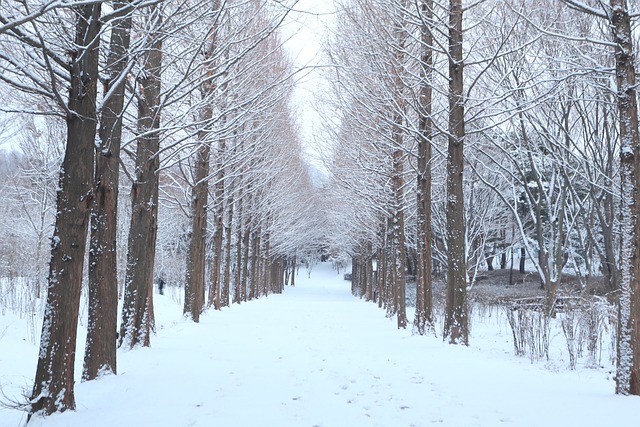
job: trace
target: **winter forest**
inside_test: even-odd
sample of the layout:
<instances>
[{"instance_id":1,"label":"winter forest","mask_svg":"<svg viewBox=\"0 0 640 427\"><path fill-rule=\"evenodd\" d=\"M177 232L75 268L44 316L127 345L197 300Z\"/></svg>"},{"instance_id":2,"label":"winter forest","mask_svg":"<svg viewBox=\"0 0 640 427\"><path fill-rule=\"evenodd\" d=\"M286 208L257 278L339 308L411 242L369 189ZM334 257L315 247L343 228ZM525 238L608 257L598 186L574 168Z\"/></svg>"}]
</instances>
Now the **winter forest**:
<instances>
[{"instance_id":1,"label":"winter forest","mask_svg":"<svg viewBox=\"0 0 640 427\"><path fill-rule=\"evenodd\" d=\"M308 322L308 332L291 340L321 339L331 327L336 342L345 323L363 321L358 333L391 344L406 364L429 364L430 353L457 382L487 371L495 362L469 352L456 366L457 355L492 342L488 330L500 330L508 363L491 368L514 376L538 366L533 374L569 382L568 373L605 377L606 412L618 408L618 425L635 425L640 406L640 293L640 136L636 87L639 8L622 0L0 0L0 425L66 425L61 413L88 411L74 391L80 387L113 381L145 367L142 360L120 372L120 361L138 360L158 339L160 352L172 331L194 328L177 339L187 347L206 340L207 325L217 334L210 352L235 360L234 373L254 363L216 345L236 335L271 339L313 360L296 342L279 342L278 333L299 321L279 311L293 311ZM362 421L311 421L309 407L294 419L291 410L270 425L495 425L496 419L454 423L441 419L401 422L390 408ZM364 376L368 353L383 353L384 346L370 351L354 346L348 369ZM345 288L349 295L329 305L327 295ZM411 372L406 383L421 384L426 372ZM407 415L420 404L411 402L394 410ZM199 425L176 419L153 425ZM303 366L293 365L292 372L306 382ZM576 419L562 415L556 425L571 425ZM269 346L251 351L271 355ZM292 401L304 400L304 386ZM338 393L356 386L353 378Z\"/></svg>"}]
</instances>

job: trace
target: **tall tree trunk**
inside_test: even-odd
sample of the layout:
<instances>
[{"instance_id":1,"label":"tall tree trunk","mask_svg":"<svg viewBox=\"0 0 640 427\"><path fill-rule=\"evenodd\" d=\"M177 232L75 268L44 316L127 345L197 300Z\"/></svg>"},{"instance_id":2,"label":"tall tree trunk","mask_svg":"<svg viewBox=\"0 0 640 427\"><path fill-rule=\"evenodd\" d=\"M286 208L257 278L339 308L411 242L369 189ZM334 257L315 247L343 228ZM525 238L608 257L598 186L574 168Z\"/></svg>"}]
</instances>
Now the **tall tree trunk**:
<instances>
[{"instance_id":1,"label":"tall tree trunk","mask_svg":"<svg viewBox=\"0 0 640 427\"><path fill-rule=\"evenodd\" d=\"M200 140L200 146L196 154L194 179L196 184L192 187L191 204L191 230L186 261L186 274L184 304L183 313L188 316L195 322L199 322L199 317L204 307L205 269L208 191L208 182L210 159L210 146L206 139L207 132L201 131ZM212 113L211 108L207 105L204 112L204 121L211 120Z\"/></svg>"},{"instance_id":2,"label":"tall tree trunk","mask_svg":"<svg viewBox=\"0 0 640 427\"><path fill-rule=\"evenodd\" d=\"M75 408L74 387L74 367L80 298L91 200L96 129L96 104L98 73L98 57L101 7L99 3L74 7L75 19L75 50L70 53L70 76L71 82L68 103L66 150L59 176L57 196L57 212L51 248L51 257L48 281L48 290L35 380L30 402L29 418L35 413L40 412L46 415Z\"/></svg>"},{"instance_id":3,"label":"tall tree trunk","mask_svg":"<svg viewBox=\"0 0 640 427\"><path fill-rule=\"evenodd\" d=\"M374 282L373 261L373 255L371 252L372 248L369 242L369 251L367 259L366 270L367 275L366 292L365 297L366 301L373 301Z\"/></svg>"},{"instance_id":4,"label":"tall tree trunk","mask_svg":"<svg viewBox=\"0 0 640 427\"><path fill-rule=\"evenodd\" d=\"M211 144L210 140L212 132L208 129L212 128L213 112L217 87L215 76L216 69L214 61L218 46L218 31L219 25L217 21L220 15L220 0L214 0L212 5L214 12L218 11L203 51L205 66L200 91L203 104L201 108L201 121L204 128L198 132L199 145L194 167L194 175L195 183L191 190L191 231L187 256L184 306L183 310L184 314L190 316L194 322L199 322L199 317L203 310L204 306L206 258L207 221Z\"/></svg>"},{"instance_id":5,"label":"tall tree trunk","mask_svg":"<svg viewBox=\"0 0 640 427\"><path fill-rule=\"evenodd\" d=\"M138 345L150 346L150 336L154 326L153 299L153 273L156 249L159 172L159 144L161 76L162 66L162 13L159 6L155 5L149 7L148 20L149 29L148 42L148 49L143 58L143 67L144 71L138 79L140 90L138 102L138 129L140 133L137 142L135 177L131 192L132 210L128 242L127 263L125 278L125 287L119 345L132 348Z\"/></svg>"},{"instance_id":6,"label":"tall tree trunk","mask_svg":"<svg viewBox=\"0 0 640 427\"><path fill-rule=\"evenodd\" d=\"M117 267L117 218L120 151L122 135L122 116L124 108L125 88L125 75L130 62L127 55L130 43L131 21L131 11L127 9L130 1L114 1L114 9L124 15L113 21L107 66L107 79L104 85L104 96L111 95L104 103L100 119L99 134L99 150L96 158L94 178L94 198L91 207L91 230L89 260L89 289L88 322L83 373L82 380L91 380L105 373L116 373L117 318L118 298Z\"/></svg>"},{"instance_id":7,"label":"tall tree trunk","mask_svg":"<svg viewBox=\"0 0 640 427\"><path fill-rule=\"evenodd\" d=\"M236 232L236 248L235 246L236 254L236 264L234 274L234 298L233 302L238 304L245 300L245 294L246 290L243 289L242 284L242 280L243 260L242 256L243 244L242 234L243 222L242 214L243 210L243 199L241 192L237 203L239 207L235 210L237 218L235 222Z\"/></svg>"},{"instance_id":8,"label":"tall tree trunk","mask_svg":"<svg viewBox=\"0 0 640 427\"><path fill-rule=\"evenodd\" d=\"M292 259L291 270L291 286L294 287L295 287L295 279L297 272L297 257L295 254Z\"/></svg>"},{"instance_id":9,"label":"tall tree trunk","mask_svg":"<svg viewBox=\"0 0 640 427\"><path fill-rule=\"evenodd\" d=\"M385 284L385 304L387 317L392 318L397 312L397 299L396 295L397 287L395 286L397 270L396 265L397 252L396 241L394 234L394 224L393 217L387 219L385 254L386 265Z\"/></svg>"},{"instance_id":10,"label":"tall tree trunk","mask_svg":"<svg viewBox=\"0 0 640 427\"><path fill-rule=\"evenodd\" d=\"M270 285L270 281L271 277L269 273L271 264L273 263L271 256L270 238L270 234L271 233L267 232L263 240L265 249L262 267L262 277L261 286L262 290L261 294L264 296L268 296L271 284Z\"/></svg>"},{"instance_id":11,"label":"tall tree trunk","mask_svg":"<svg viewBox=\"0 0 640 427\"><path fill-rule=\"evenodd\" d=\"M248 299L252 299L248 285L250 274L250 250L251 244L250 217L247 217L246 222L245 229L243 233L242 241L243 253L241 288L242 296L243 296L242 300L246 302Z\"/></svg>"},{"instance_id":12,"label":"tall tree trunk","mask_svg":"<svg viewBox=\"0 0 640 427\"><path fill-rule=\"evenodd\" d=\"M254 229L251 233L251 261L249 285L250 290L249 293L249 301L258 297L258 281L260 276L258 271L259 267L260 247L260 229Z\"/></svg>"},{"instance_id":13,"label":"tall tree trunk","mask_svg":"<svg viewBox=\"0 0 640 427\"><path fill-rule=\"evenodd\" d=\"M214 188L214 224L213 253L210 277L210 285L208 303L209 306L213 306L215 310L220 310L222 305L221 294L221 271L222 249L223 238L224 192L224 170L221 159L222 153L221 149L216 155L216 168L218 171Z\"/></svg>"},{"instance_id":14,"label":"tall tree trunk","mask_svg":"<svg viewBox=\"0 0 640 427\"><path fill-rule=\"evenodd\" d=\"M225 256L224 265L224 272L223 276L221 297L222 297L221 305L224 307L229 306L230 294L231 272L232 246L232 230L233 208L233 189L231 189L227 209L227 220L224 226L225 234L225 248L224 252Z\"/></svg>"},{"instance_id":15,"label":"tall tree trunk","mask_svg":"<svg viewBox=\"0 0 640 427\"><path fill-rule=\"evenodd\" d=\"M639 252L640 240L640 198L638 192L639 166L640 156L639 149L640 139L638 127L638 115L634 49L630 18L626 0L611 0L610 20L615 44L616 79L618 92L617 99L619 113L620 147L622 198L621 220L622 224L622 244L623 252L621 257L620 278L619 321L617 355L616 393L640 395L640 256Z\"/></svg>"},{"instance_id":16,"label":"tall tree trunk","mask_svg":"<svg viewBox=\"0 0 640 427\"><path fill-rule=\"evenodd\" d=\"M392 75L394 79L396 93L393 131L392 174L392 182L394 198L394 206L391 227L391 236L393 240L393 288L395 311L398 328L406 328L407 323L405 295L406 291L406 261L404 207L404 143L403 128L406 111L404 96L405 87L403 79L404 69L406 40L408 36L405 26L405 10L407 5L403 3L396 18L394 38L397 44L393 62Z\"/></svg>"},{"instance_id":17,"label":"tall tree trunk","mask_svg":"<svg viewBox=\"0 0 640 427\"><path fill-rule=\"evenodd\" d=\"M468 325L466 293L466 275L464 204L463 179L465 124L464 114L463 73L462 0L450 0L449 6L449 125L447 168L447 193L446 214L447 230L446 234L448 251L447 262L447 302L445 318L444 336L449 338L451 344L468 344Z\"/></svg>"},{"instance_id":18,"label":"tall tree trunk","mask_svg":"<svg viewBox=\"0 0 640 427\"><path fill-rule=\"evenodd\" d=\"M404 210L402 206L404 202L403 153L401 150L395 150L393 157L394 169L393 178L393 182L395 197L395 212L392 225L393 229L392 233L394 250L394 282L393 282L395 302L395 310L397 318L397 324L398 328L406 328L407 324L406 305L406 280L405 267L406 263ZM401 133L395 137L402 139ZM396 132L400 133L400 129Z\"/></svg>"},{"instance_id":19,"label":"tall tree trunk","mask_svg":"<svg viewBox=\"0 0 640 427\"><path fill-rule=\"evenodd\" d=\"M431 223L431 142L433 125L431 116L432 112L432 90L431 81L433 62L433 38L429 27L432 23L433 11L433 0L421 0L421 35L422 47L421 68L422 86L420 96L420 109L418 144L417 210L418 261L416 307L414 322L414 331L423 336L428 331L434 331L433 310L432 272Z\"/></svg>"}]
</instances>

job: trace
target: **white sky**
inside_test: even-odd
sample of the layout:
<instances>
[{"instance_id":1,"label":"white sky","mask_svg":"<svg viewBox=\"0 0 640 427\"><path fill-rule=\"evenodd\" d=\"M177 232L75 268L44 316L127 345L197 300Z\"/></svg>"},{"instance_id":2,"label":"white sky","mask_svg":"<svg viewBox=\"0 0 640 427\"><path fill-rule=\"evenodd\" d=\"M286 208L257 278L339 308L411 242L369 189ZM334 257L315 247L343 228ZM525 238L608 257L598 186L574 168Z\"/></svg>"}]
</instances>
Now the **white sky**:
<instances>
[{"instance_id":1,"label":"white sky","mask_svg":"<svg viewBox=\"0 0 640 427\"><path fill-rule=\"evenodd\" d=\"M283 27L283 35L285 39L285 46L289 52L296 68L323 66L322 45L327 33L327 28L335 16L335 8L333 0L299 0L296 6ZM310 161L317 166L321 167L320 161L314 160L318 155L316 148L318 144L317 138L321 131L320 117L316 109L315 98L324 88L326 83L321 76L321 70L311 68L302 72L304 77L300 81L294 95L294 101L304 147Z\"/></svg>"}]
</instances>

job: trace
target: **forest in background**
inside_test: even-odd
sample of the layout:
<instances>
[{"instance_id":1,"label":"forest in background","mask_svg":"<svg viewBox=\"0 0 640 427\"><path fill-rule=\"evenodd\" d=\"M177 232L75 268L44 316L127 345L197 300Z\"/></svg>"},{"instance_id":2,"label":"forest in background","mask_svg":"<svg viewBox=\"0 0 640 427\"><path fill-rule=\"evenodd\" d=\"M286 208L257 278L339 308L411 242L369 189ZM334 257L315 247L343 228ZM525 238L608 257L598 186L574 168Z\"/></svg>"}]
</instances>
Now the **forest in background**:
<instances>
[{"instance_id":1,"label":"forest in background","mask_svg":"<svg viewBox=\"0 0 640 427\"><path fill-rule=\"evenodd\" d=\"M537 275L545 296L537 307L547 320L557 315L560 285L569 275L581 296L604 296L618 311L618 393L639 394L640 310L638 284L638 134L635 77L637 34L625 1L505 1L369 0L335 1L335 16L327 30L322 73L326 86L315 100L326 125L315 136L324 165L316 166L306 157L292 94L306 70L296 68L284 47L282 27L297 1L118 1L5 2L0 5L0 80L2 137L18 150L1 154L0 275L28 283L29 295L18 297L3 288L2 306L30 310L46 298L40 358L30 411L50 413L73 408L73 368L65 365L65 355L73 354L81 298L87 300L89 328L83 377L86 381L116 370L116 348L150 344L153 328L153 283L185 287L184 314L196 322L207 307L216 309L280 291L293 281L292 268L328 257L342 266L351 263L353 293L380 304L404 329L410 322L406 315L406 283L417 282L415 332L433 333L434 278L446 278L444 335L453 343L469 344L468 298L482 272L526 263Z\"/></svg>"}]
</instances>

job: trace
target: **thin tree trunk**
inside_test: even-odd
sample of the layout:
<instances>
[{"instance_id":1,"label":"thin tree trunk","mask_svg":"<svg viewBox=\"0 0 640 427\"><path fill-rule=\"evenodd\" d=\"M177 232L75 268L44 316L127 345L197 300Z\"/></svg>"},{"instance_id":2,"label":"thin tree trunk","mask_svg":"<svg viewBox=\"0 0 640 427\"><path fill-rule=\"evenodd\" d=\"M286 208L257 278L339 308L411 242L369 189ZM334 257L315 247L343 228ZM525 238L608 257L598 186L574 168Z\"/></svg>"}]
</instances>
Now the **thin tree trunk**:
<instances>
[{"instance_id":1,"label":"thin tree trunk","mask_svg":"<svg viewBox=\"0 0 640 427\"><path fill-rule=\"evenodd\" d=\"M249 218L247 218L247 223L246 228L243 234L242 242L243 250L242 276L242 280L241 284L243 296L243 302L252 299L252 295L250 294L250 290L248 291L250 270L249 269L251 260L250 259L251 233L249 225L251 222Z\"/></svg>"},{"instance_id":2,"label":"thin tree trunk","mask_svg":"<svg viewBox=\"0 0 640 427\"><path fill-rule=\"evenodd\" d=\"M242 236L243 220L242 216L243 210L243 199L241 192L238 202L238 208L236 211L236 216L237 218L235 222L236 232L236 262L234 278L234 303L240 303L245 299L244 290L242 287L242 280L243 258L242 259L243 241Z\"/></svg>"},{"instance_id":3,"label":"thin tree trunk","mask_svg":"<svg viewBox=\"0 0 640 427\"><path fill-rule=\"evenodd\" d=\"M216 168L218 171L214 188L214 226L213 249L213 254L210 277L210 285L208 303L209 306L213 306L215 310L220 310L222 305L221 298L221 270L222 252L223 234L224 198L224 173L223 162L221 158L224 146L224 142L220 142L221 148L216 154Z\"/></svg>"},{"instance_id":4,"label":"thin tree trunk","mask_svg":"<svg viewBox=\"0 0 640 427\"><path fill-rule=\"evenodd\" d=\"M224 227L225 231L225 247L224 254L225 252L224 269L223 280L221 297L222 297L221 305L225 307L229 306L230 294L231 261L232 257L232 230L233 208L233 189L230 190L231 195L227 207L227 222Z\"/></svg>"},{"instance_id":5,"label":"thin tree trunk","mask_svg":"<svg viewBox=\"0 0 640 427\"><path fill-rule=\"evenodd\" d=\"M58 181L56 222L51 247L51 257L48 281L48 290L35 380L30 402L29 419L35 413L40 412L47 415L75 408L74 387L74 363L76 351L76 339L84 261L89 222L90 205L91 201L96 128L96 103L98 72L98 56L101 7L100 3L74 7L75 19L75 50L70 52L70 77L71 81L68 105L66 149Z\"/></svg>"},{"instance_id":6,"label":"thin tree trunk","mask_svg":"<svg viewBox=\"0 0 640 427\"><path fill-rule=\"evenodd\" d=\"M367 242L366 247L366 276L365 299L367 301L372 301L373 297L373 286L374 288L373 279L372 259L372 255L373 248L371 242Z\"/></svg>"},{"instance_id":7,"label":"thin tree trunk","mask_svg":"<svg viewBox=\"0 0 640 427\"><path fill-rule=\"evenodd\" d=\"M294 287L295 287L295 279L297 272L297 268L296 270L297 264L297 257L295 254L293 257L291 268L291 286Z\"/></svg>"},{"instance_id":8,"label":"thin tree trunk","mask_svg":"<svg viewBox=\"0 0 640 427\"><path fill-rule=\"evenodd\" d=\"M270 288L270 276L269 272L270 270L270 266L273 262L271 258L270 235L271 234L267 233L266 234L263 241L265 247L263 260L262 264L261 275L261 287L263 296L268 296Z\"/></svg>"},{"instance_id":9,"label":"thin tree trunk","mask_svg":"<svg viewBox=\"0 0 640 427\"><path fill-rule=\"evenodd\" d=\"M143 58L144 72L138 82L141 92L138 103L138 129L141 135L137 138L136 163L136 173L131 193L132 205L132 213L128 240L127 267L125 277L125 287L119 345L132 349L138 345L150 346L150 337L154 327L153 298L153 274L157 232L159 150L160 104L162 60L161 9L155 5L150 7L148 22L150 29L148 49Z\"/></svg>"},{"instance_id":10,"label":"thin tree trunk","mask_svg":"<svg viewBox=\"0 0 640 427\"><path fill-rule=\"evenodd\" d=\"M249 284L250 291L249 292L249 298L250 300L254 299L258 297L258 286L259 274L258 270L259 266L260 246L260 239L259 230L253 230L251 233L251 244L252 248L251 253L251 270Z\"/></svg>"}]
</instances>

